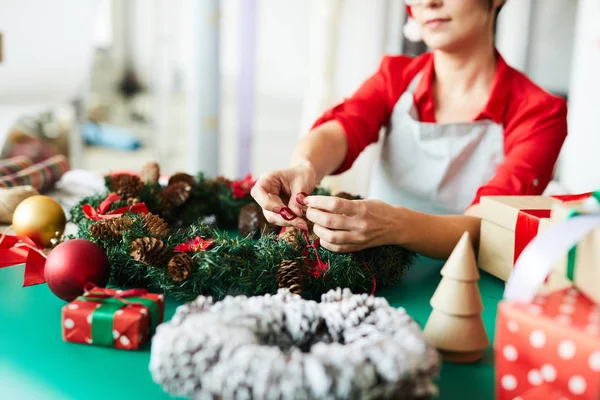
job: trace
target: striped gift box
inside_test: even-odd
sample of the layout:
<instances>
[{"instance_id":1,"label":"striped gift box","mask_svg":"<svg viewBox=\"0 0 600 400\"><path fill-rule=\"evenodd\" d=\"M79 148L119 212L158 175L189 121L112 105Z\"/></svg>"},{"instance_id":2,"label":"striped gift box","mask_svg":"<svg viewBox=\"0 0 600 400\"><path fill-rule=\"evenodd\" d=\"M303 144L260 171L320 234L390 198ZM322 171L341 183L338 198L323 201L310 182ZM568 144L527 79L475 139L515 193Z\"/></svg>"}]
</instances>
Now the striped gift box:
<instances>
[{"instance_id":1,"label":"striped gift box","mask_svg":"<svg viewBox=\"0 0 600 400\"><path fill-rule=\"evenodd\" d=\"M33 165L33 161L29 158L25 156L15 156L6 159L0 160L0 178L16 173L20 171Z\"/></svg>"},{"instance_id":2,"label":"striped gift box","mask_svg":"<svg viewBox=\"0 0 600 400\"><path fill-rule=\"evenodd\" d=\"M40 163L32 165L13 174L0 177L0 187L8 187L29 185L42 192L53 186L70 168L68 160L64 155L57 155L47 159Z\"/></svg>"}]
</instances>

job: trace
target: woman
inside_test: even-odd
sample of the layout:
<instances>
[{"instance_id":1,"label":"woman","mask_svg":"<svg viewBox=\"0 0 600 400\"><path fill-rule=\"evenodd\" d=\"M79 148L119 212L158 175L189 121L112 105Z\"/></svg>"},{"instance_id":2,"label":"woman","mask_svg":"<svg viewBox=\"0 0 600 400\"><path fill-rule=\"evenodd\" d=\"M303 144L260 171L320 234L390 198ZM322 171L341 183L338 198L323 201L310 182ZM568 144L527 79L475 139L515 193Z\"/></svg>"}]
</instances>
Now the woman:
<instances>
[{"instance_id":1,"label":"woman","mask_svg":"<svg viewBox=\"0 0 600 400\"><path fill-rule=\"evenodd\" d=\"M411 0L407 4L425 43L433 51L413 59L405 56L384 57L378 71L365 82L353 96L324 113L295 149L290 168L262 174L251 194L262 207L267 220L282 226L291 225L305 230L311 222L322 246L336 252L348 252L385 244L400 245L432 258L447 258L463 232L468 231L476 247L478 243L480 220L476 217L477 205L483 195L540 195L551 180L555 163L567 133L567 111L565 101L544 91L519 72L507 65L494 46L494 31L497 15L505 0ZM377 141L381 127L387 127L381 154L373 172L369 199L357 201L311 195L303 199L305 210L296 201L297 193L310 193L324 176L346 171L366 146ZM288 206L297 217L290 221L279 214Z\"/></svg>"}]
</instances>

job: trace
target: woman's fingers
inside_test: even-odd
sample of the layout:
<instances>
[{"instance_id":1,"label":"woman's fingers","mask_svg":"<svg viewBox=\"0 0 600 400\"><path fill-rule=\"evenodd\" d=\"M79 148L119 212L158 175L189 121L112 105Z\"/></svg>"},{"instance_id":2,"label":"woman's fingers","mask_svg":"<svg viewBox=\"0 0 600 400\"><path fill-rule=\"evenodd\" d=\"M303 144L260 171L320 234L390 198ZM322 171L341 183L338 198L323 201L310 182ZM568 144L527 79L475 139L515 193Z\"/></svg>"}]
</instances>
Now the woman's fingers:
<instances>
[{"instance_id":1,"label":"woman's fingers","mask_svg":"<svg viewBox=\"0 0 600 400\"><path fill-rule=\"evenodd\" d=\"M353 228L352 219L348 216L330 212L323 211L319 209L310 207L306 212L306 218L317 226L317 225L325 228L337 230L349 230Z\"/></svg>"},{"instance_id":2,"label":"woman's fingers","mask_svg":"<svg viewBox=\"0 0 600 400\"><path fill-rule=\"evenodd\" d=\"M269 179L259 179L254 186L251 191L251 195L264 210L269 211L273 213L279 214L282 209L286 207L284 203L277 193L272 193L269 189L273 184L267 180Z\"/></svg>"},{"instance_id":3,"label":"woman's fingers","mask_svg":"<svg viewBox=\"0 0 600 400\"><path fill-rule=\"evenodd\" d=\"M288 221L283 218L280 214L276 213L263 209L263 214L268 222L275 225L282 226L292 226L292 221Z\"/></svg>"},{"instance_id":4,"label":"woman's fingers","mask_svg":"<svg viewBox=\"0 0 600 400\"><path fill-rule=\"evenodd\" d=\"M333 196L309 196L305 198L305 204L309 207L318 209L332 213L341 214L352 216L358 214L358 206L359 202L348 200Z\"/></svg>"},{"instance_id":5,"label":"woman's fingers","mask_svg":"<svg viewBox=\"0 0 600 400\"><path fill-rule=\"evenodd\" d=\"M358 244L356 238L353 232L340 230L333 230L323 226L314 224L313 231L320 239L320 243L323 245L325 243L331 246L330 250L336 251L332 248L341 249L355 248Z\"/></svg>"}]
</instances>

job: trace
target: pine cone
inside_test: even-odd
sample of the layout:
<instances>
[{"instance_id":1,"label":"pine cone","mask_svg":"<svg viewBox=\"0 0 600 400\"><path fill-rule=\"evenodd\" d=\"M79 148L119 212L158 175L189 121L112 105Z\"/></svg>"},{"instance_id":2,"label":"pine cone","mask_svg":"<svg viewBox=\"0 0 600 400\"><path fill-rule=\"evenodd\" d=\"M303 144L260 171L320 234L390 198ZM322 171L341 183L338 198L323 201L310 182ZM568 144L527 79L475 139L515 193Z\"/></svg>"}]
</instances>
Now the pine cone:
<instances>
[{"instance_id":1,"label":"pine cone","mask_svg":"<svg viewBox=\"0 0 600 400\"><path fill-rule=\"evenodd\" d=\"M96 222L90 226L90 232L92 236L98 239L109 239L120 238L123 232L131 227L133 220L129 217L120 217L100 221Z\"/></svg>"},{"instance_id":2,"label":"pine cone","mask_svg":"<svg viewBox=\"0 0 600 400\"><path fill-rule=\"evenodd\" d=\"M291 228L293 229L288 229L279 235L277 239L282 242L292 245L296 250L300 250L301 249L301 245L297 236L297 233L295 228Z\"/></svg>"},{"instance_id":3,"label":"pine cone","mask_svg":"<svg viewBox=\"0 0 600 400\"><path fill-rule=\"evenodd\" d=\"M276 233L281 229L276 225L272 224L267 221L262 211L262 209L257 203L249 203L240 210L238 222L238 228L241 236L245 237L251 234L254 238L257 234L266 235L270 233Z\"/></svg>"},{"instance_id":4,"label":"pine cone","mask_svg":"<svg viewBox=\"0 0 600 400\"><path fill-rule=\"evenodd\" d=\"M140 198L138 197L134 197L132 198L128 198L127 200L127 204L130 205L134 205L138 204L142 202Z\"/></svg>"},{"instance_id":5,"label":"pine cone","mask_svg":"<svg viewBox=\"0 0 600 400\"><path fill-rule=\"evenodd\" d=\"M182 205L189 199L191 190L191 185L185 182L177 182L168 186L161 190L160 197L163 207L168 210L173 207L177 207Z\"/></svg>"},{"instance_id":6,"label":"pine cone","mask_svg":"<svg viewBox=\"0 0 600 400\"><path fill-rule=\"evenodd\" d=\"M180 172L171 176L168 182L168 186L172 185L175 183L180 182L184 182L190 185L192 187L195 181L195 180L193 176L186 173Z\"/></svg>"},{"instance_id":7,"label":"pine cone","mask_svg":"<svg viewBox=\"0 0 600 400\"><path fill-rule=\"evenodd\" d=\"M142 168L140 175L141 175L141 179L144 183L154 185L158 184L160 175L160 167L158 163L154 162L147 162Z\"/></svg>"},{"instance_id":8,"label":"pine cone","mask_svg":"<svg viewBox=\"0 0 600 400\"><path fill-rule=\"evenodd\" d=\"M291 293L296 294L301 294L302 290L302 284L304 280L305 274L303 269L297 262L289 260L283 260L280 265L277 271L276 276L279 288L285 288L289 289Z\"/></svg>"},{"instance_id":9,"label":"pine cone","mask_svg":"<svg viewBox=\"0 0 600 400\"><path fill-rule=\"evenodd\" d=\"M187 279L189 275L192 271L192 267L193 261L191 257L185 253L177 253L169 260L167 268L168 273L175 282L181 282Z\"/></svg>"},{"instance_id":10,"label":"pine cone","mask_svg":"<svg viewBox=\"0 0 600 400\"><path fill-rule=\"evenodd\" d=\"M138 197L138 194L144 189L144 185L140 178L136 176L132 175L124 174L119 174L121 175L116 175L110 178L110 185L113 191L119 195L125 200Z\"/></svg>"},{"instance_id":11,"label":"pine cone","mask_svg":"<svg viewBox=\"0 0 600 400\"><path fill-rule=\"evenodd\" d=\"M159 216L155 214L149 213L147 214L143 214L142 221L149 235L156 237L163 237L169 234L170 230L166 222Z\"/></svg>"},{"instance_id":12,"label":"pine cone","mask_svg":"<svg viewBox=\"0 0 600 400\"><path fill-rule=\"evenodd\" d=\"M220 185L229 186L232 184L232 181L223 176L217 176L211 183L214 189Z\"/></svg>"},{"instance_id":13,"label":"pine cone","mask_svg":"<svg viewBox=\"0 0 600 400\"><path fill-rule=\"evenodd\" d=\"M163 241L155 238L146 237L144 238L138 238L131 243L131 247L130 254L133 259L144 264L160 266L165 260L168 254L169 249Z\"/></svg>"}]
</instances>

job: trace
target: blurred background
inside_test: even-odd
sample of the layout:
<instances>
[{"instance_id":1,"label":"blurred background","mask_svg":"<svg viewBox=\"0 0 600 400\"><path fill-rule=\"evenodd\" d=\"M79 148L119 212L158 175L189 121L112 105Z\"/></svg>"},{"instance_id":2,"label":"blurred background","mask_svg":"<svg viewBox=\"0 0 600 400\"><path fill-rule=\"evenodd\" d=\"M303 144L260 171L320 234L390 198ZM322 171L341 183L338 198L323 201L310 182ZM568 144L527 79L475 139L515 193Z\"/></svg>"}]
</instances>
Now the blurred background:
<instances>
[{"instance_id":1,"label":"blurred background","mask_svg":"<svg viewBox=\"0 0 600 400\"><path fill-rule=\"evenodd\" d=\"M376 69L383 54L418 54L426 50L422 44L407 42L401 34L406 16L402 0L0 0L0 146L4 158L22 154L40 161L55 154L67 155L71 168L103 173L139 169L145 161L158 161L163 173L204 171L211 176L222 174L234 178L287 166L295 144L324 109L351 94ZM509 0L501 15L497 33L498 48L509 64L527 73L537 84L568 99L570 134L558 165L555 184L574 192L597 189L600 185L595 149L600 148L600 8L599 0ZM367 195L371 164L378 146L371 146L348 173L324 182L333 189Z\"/></svg>"}]
</instances>

